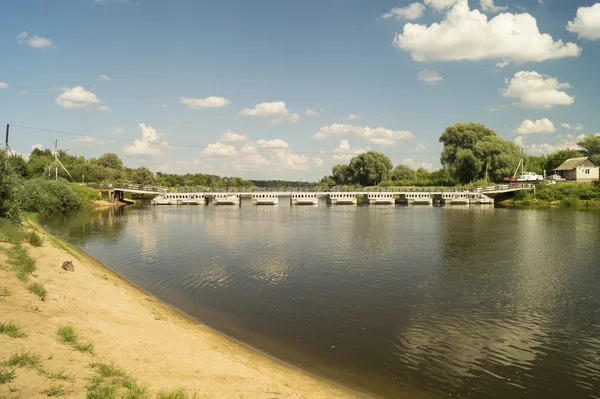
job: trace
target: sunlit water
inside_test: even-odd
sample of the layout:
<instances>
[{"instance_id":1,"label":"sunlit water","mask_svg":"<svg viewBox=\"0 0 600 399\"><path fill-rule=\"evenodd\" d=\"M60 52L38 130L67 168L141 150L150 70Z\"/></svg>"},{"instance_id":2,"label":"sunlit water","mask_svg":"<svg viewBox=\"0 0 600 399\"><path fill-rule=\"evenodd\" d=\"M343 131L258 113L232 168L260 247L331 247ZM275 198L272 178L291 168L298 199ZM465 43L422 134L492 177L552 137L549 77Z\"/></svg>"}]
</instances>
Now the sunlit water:
<instances>
[{"instance_id":1,"label":"sunlit water","mask_svg":"<svg viewBox=\"0 0 600 399\"><path fill-rule=\"evenodd\" d=\"M279 206L256 207L245 201L241 207L162 207L144 206L98 212L87 211L45 222L50 230L75 244L145 290L224 333L313 372L386 398L407 397L600 398L600 214L596 212L534 211L498 209L490 207L453 207L349 206L289 207L284 199Z\"/></svg>"}]
</instances>

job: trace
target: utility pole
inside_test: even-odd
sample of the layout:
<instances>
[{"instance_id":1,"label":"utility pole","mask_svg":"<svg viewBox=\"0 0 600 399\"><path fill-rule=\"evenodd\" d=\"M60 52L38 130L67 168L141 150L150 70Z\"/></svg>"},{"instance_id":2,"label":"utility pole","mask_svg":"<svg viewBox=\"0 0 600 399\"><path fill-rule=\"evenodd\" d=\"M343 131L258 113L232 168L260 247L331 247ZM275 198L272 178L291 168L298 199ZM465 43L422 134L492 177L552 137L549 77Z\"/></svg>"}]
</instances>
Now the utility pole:
<instances>
[{"instance_id":1,"label":"utility pole","mask_svg":"<svg viewBox=\"0 0 600 399\"><path fill-rule=\"evenodd\" d=\"M5 150L12 154L12 153L9 146L9 124L6 124L6 129L5 146Z\"/></svg>"},{"instance_id":2,"label":"utility pole","mask_svg":"<svg viewBox=\"0 0 600 399\"><path fill-rule=\"evenodd\" d=\"M58 176L58 155L57 144L57 140L56 138L54 142L55 146L55 153L54 151L55 159L55 180L57 180Z\"/></svg>"}]
</instances>

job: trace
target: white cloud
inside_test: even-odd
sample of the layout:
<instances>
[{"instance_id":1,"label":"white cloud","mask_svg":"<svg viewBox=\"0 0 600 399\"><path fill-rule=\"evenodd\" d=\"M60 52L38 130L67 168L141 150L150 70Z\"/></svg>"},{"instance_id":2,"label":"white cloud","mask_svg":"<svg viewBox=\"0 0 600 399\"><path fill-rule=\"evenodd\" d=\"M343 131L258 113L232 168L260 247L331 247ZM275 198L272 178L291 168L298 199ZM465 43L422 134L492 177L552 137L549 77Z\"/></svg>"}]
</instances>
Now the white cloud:
<instances>
[{"instance_id":1,"label":"white cloud","mask_svg":"<svg viewBox=\"0 0 600 399\"><path fill-rule=\"evenodd\" d=\"M0 82L0 89L5 89L9 87L7 83L3 82Z\"/></svg>"},{"instance_id":2,"label":"white cloud","mask_svg":"<svg viewBox=\"0 0 600 399\"><path fill-rule=\"evenodd\" d=\"M206 98L194 98L180 97L180 103L186 105L190 108L194 109L213 108L217 108L224 107L232 102L228 99L221 97L210 96Z\"/></svg>"},{"instance_id":3,"label":"white cloud","mask_svg":"<svg viewBox=\"0 0 600 399\"><path fill-rule=\"evenodd\" d=\"M51 47L53 43L51 39L35 36L30 36L25 31L17 35L17 42L20 44L24 44L34 48L45 49Z\"/></svg>"},{"instance_id":4,"label":"white cloud","mask_svg":"<svg viewBox=\"0 0 600 399\"><path fill-rule=\"evenodd\" d=\"M359 116L355 114L351 113L346 116L345 115L345 119L350 121L359 119Z\"/></svg>"},{"instance_id":5,"label":"white cloud","mask_svg":"<svg viewBox=\"0 0 600 399\"><path fill-rule=\"evenodd\" d=\"M201 155L209 157L212 156L225 157L229 157L238 155L236 148L231 145L225 144L218 142L214 143L208 144L206 148L201 152Z\"/></svg>"},{"instance_id":6,"label":"white cloud","mask_svg":"<svg viewBox=\"0 0 600 399\"><path fill-rule=\"evenodd\" d=\"M500 111L506 109L506 106L504 105L499 105L495 107L486 107L486 109L490 112L495 112Z\"/></svg>"},{"instance_id":7,"label":"white cloud","mask_svg":"<svg viewBox=\"0 0 600 399\"><path fill-rule=\"evenodd\" d=\"M266 157L261 154L249 154L243 159L244 163L247 168L259 168L271 165L271 162L265 158Z\"/></svg>"},{"instance_id":8,"label":"white cloud","mask_svg":"<svg viewBox=\"0 0 600 399\"><path fill-rule=\"evenodd\" d=\"M304 114L307 116L319 116L320 114L321 113L312 109L308 109Z\"/></svg>"},{"instance_id":9,"label":"white cloud","mask_svg":"<svg viewBox=\"0 0 600 399\"><path fill-rule=\"evenodd\" d=\"M89 108L94 105L102 103L102 101L97 98L96 94L86 91L82 86L77 86L73 88L65 90L64 92L55 99L55 103L60 106L64 108L70 109L77 108Z\"/></svg>"},{"instance_id":10,"label":"white cloud","mask_svg":"<svg viewBox=\"0 0 600 399\"><path fill-rule=\"evenodd\" d=\"M577 131L582 131L584 128L585 127L581 124L572 125L567 123L562 123L561 126L566 129L570 131L572 130Z\"/></svg>"},{"instance_id":11,"label":"white cloud","mask_svg":"<svg viewBox=\"0 0 600 399\"><path fill-rule=\"evenodd\" d=\"M281 167L285 169L298 170L306 170L310 169L310 159L306 155L296 154L287 150L282 151L276 151L276 157Z\"/></svg>"},{"instance_id":12,"label":"white cloud","mask_svg":"<svg viewBox=\"0 0 600 399\"><path fill-rule=\"evenodd\" d=\"M248 141L248 139L247 135L234 133L230 130L228 130L220 137L219 141L224 143L229 142L243 142Z\"/></svg>"},{"instance_id":13,"label":"white cloud","mask_svg":"<svg viewBox=\"0 0 600 399\"><path fill-rule=\"evenodd\" d=\"M556 105L570 105L574 103L575 98L568 95L563 89L567 89L571 87L568 83L561 83L555 78L540 74L534 71L521 71L516 73L512 79L504 79L507 86L503 93L504 97L520 99L519 106L523 108L530 108L549 109Z\"/></svg>"},{"instance_id":14,"label":"white cloud","mask_svg":"<svg viewBox=\"0 0 600 399\"><path fill-rule=\"evenodd\" d=\"M239 115L249 116L270 117L273 124L289 121L295 123L300 119L300 115L296 113L291 113L286 107L285 102L280 101L278 102L268 102L256 104L255 109L244 108Z\"/></svg>"},{"instance_id":15,"label":"white cloud","mask_svg":"<svg viewBox=\"0 0 600 399\"><path fill-rule=\"evenodd\" d=\"M416 170L420 168L422 168L429 171L433 170L433 164L430 162L422 162L420 163L416 161L412 158L407 158L402 161L402 164L408 166L412 169Z\"/></svg>"},{"instance_id":16,"label":"white cloud","mask_svg":"<svg viewBox=\"0 0 600 399\"><path fill-rule=\"evenodd\" d=\"M579 7L576 14L576 18L572 21L569 21L567 27L568 32L577 33L579 38L594 40L600 39L600 3L597 3L589 7Z\"/></svg>"},{"instance_id":17,"label":"white cloud","mask_svg":"<svg viewBox=\"0 0 600 399\"><path fill-rule=\"evenodd\" d=\"M289 146L287 142L283 140L279 139L275 139L269 140L260 139L260 140L253 142L253 145L259 148L276 149L287 149Z\"/></svg>"},{"instance_id":18,"label":"white cloud","mask_svg":"<svg viewBox=\"0 0 600 399\"><path fill-rule=\"evenodd\" d=\"M527 145L522 137L520 141L522 146L526 152L532 155L547 155L555 152L559 150L570 149L575 149L579 150L580 148L576 143L580 141L586 136L584 134L576 135L568 134L566 135L558 135L556 143L552 144L548 143L538 144L533 144Z\"/></svg>"},{"instance_id":19,"label":"white cloud","mask_svg":"<svg viewBox=\"0 0 600 399\"><path fill-rule=\"evenodd\" d=\"M494 0L480 0L480 5L483 11L487 13L497 13L505 10L509 7L503 6L497 6L494 4Z\"/></svg>"},{"instance_id":20,"label":"white cloud","mask_svg":"<svg viewBox=\"0 0 600 399\"><path fill-rule=\"evenodd\" d=\"M95 143L99 143L97 139L93 137L87 136L72 140L72 143L83 145L89 145Z\"/></svg>"},{"instance_id":21,"label":"white cloud","mask_svg":"<svg viewBox=\"0 0 600 399\"><path fill-rule=\"evenodd\" d=\"M533 121L529 119L523 121L514 131L515 133L523 135L528 134L548 133L552 133L556 131L554 124L547 118L544 118L540 120Z\"/></svg>"},{"instance_id":22,"label":"white cloud","mask_svg":"<svg viewBox=\"0 0 600 399\"><path fill-rule=\"evenodd\" d=\"M496 63L497 70L499 71L503 69L511 63L508 61L503 61L501 62Z\"/></svg>"},{"instance_id":23,"label":"white cloud","mask_svg":"<svg viewBox=\"0 0 600 399\"><path fill-rule=\"evenodd\" d=\"M346 124L333 124L329 126L322 126L319 132L313 135L314 138L322 140L327 138L344 136L348 135L352 135L366 139L370 142L384 146L389 146L399 144L404 140L414 138L414 134L408 131L396 131L387 129L380 127L373 129L367 126L365 127L357 126Z\"/></svg>"},{"instance_id":24,"label":"white cloud","mask_svg":"<svg viewBox=\"0 0 600 399\"><path fill-rule=\"evenodd\" d=\"M134 140L133 144L125 146L123 150L125 154L134 155L147 155L158 156L162 155L162 151L158 147L161 145L158 142L159 138L158 134L155 129L148 125L148 126L143 123L140 123L139 126L142 132L142 138Z\"/></svg>"},{"instance_id":25,"label":"white cloud","mask_svg":"<svg viewBox=\"0 0 600 399\"><path fill-rule=\"evenodd\" d=\"M104 74L103 74L99 76L97 80L100 81L111 81L111 78L108 76Z\"/></svg>"},{"instance_id":26,"label":"white cloud","mask_svg":"<svg viewBox=\"0 0 600 399\"><path fill-rule=\"evenodd\" d=\"M441 11L447 8L453 7L459 0L424 0L425 5L429 5L428 6L433 8L438 11Z\"/></svg>"},{"instance_id":27,"label":"white cloud","mask_svg":"<svg viewBox=\"0 0 600 399\"><path fill-rule=\"evenodd\" d=\"M426 150L426 146L421 143L418 143L414 149L411 151L416 152L422 152Z\"/></svg>"},{"instance_id":28,"label":"white cloud","mask_svg":"<svg viewBox=\"0 0 600 399\"><path fill-rule=\"evenodd\" d=\"M488 21L488 17L478 10L470 10L467 0L458 0L442 22L433 24L429 26L409 23L404 25L403 34L396 34L393 42L395 46L409 52L416 62L497 59L516 63L539 62L554 59L579 56L582 50L574 43L564 43L560 40L556 41L548 34L540 34L536 19L529 14L520 14L502 13Z\"/></svg>"},{"instance_id":29,"label":"white cloud","mask_svg":"<svg viewBox=\"0 0 600 399\"><path fill-rule=\"evenodd\" d=\"M434 85L442 81L443 81L443 77L436 71L426 69L422 71L417 75L418 80L420 80L428 84L432 84Z\"/></svg>"},{"instance_id":30,"label":"white cloud","mask_svg":"<svg viewBox=\"0 0 600 399\"><path fill-rule=\"evenodd\" d=\"M113 111L108 107L109 106L103 105L99 107L98 110L104 112L109 112Z\"/></svg>"},{"instance_id":31,"label":"white cloud","mask_svg":"<svg viewBox=\"0 0 600 399\"><path fill-rule=\"evenodd\" d=\"M320 158L313 158L312 161L317 167L321 167L326 163Z\"/></svg>"},{"instance_id":32,"label":"white cloud","mask_svg":"<svg viewBox=\"0 0 600 399\"><path fill-rule=\"evenodd\" d=\"M36 149L43 150L43 146L40 144L33 144L32 146L32 150Z\"/></svg>"},{"instance_id":33,"label":"white cloud","mask_svg":"<svg viewBox=\"0 0 600 399\"><path fill-rule=\"evenodd\" d=\"M348 140L340 140L339 146L333 149L333 159L338 160L350 160L354 156L362 153L367 152L367 149L361 148L352 148Z\"/></svg>"},{"instance_id":34,"label":"white cloud","mask_svg":"<svg viewBox=\"0 0 600 399\"><path fill-rule=\"evenodd\" d=\"M424 14L426 7L420 3L416 2L404 7L397 7L393 8L387 13L382 16L386 19L394 17L399 20L403 19L410 20L415 20L421 18Z\"/></svg>"},{"instance_id":35,"label":"white cloud","mask_svg":"<svg viewBox=\"0 0 600 399\"><path fill-rule=\"evenodd\" d=\"M524 141L524 137L520 136L519 136L515 138L514 141L515 144L520 147L523 147L525 143Z\"/></svg>"}]
</instances>

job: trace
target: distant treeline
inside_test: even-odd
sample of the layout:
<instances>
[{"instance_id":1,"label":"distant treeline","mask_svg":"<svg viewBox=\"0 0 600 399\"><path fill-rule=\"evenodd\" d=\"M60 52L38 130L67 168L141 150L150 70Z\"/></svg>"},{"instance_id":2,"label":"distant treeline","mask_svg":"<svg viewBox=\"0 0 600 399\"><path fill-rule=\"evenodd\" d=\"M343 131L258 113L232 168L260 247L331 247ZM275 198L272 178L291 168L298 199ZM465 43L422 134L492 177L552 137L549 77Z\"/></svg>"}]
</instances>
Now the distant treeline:
<instances>
[{"instance_id":1,"label":"distant treeline","mask_svg":"<svg viewBox=\"0 0 600 399\"><path fill-rule=\"evenodd\" d=\"M308 188L317 186L319 183L315 182L293 181L281 180L250 180L250 182L254 184L254 186L263 188L280 187L295 187Z\"/></svg>"}]
</instances>

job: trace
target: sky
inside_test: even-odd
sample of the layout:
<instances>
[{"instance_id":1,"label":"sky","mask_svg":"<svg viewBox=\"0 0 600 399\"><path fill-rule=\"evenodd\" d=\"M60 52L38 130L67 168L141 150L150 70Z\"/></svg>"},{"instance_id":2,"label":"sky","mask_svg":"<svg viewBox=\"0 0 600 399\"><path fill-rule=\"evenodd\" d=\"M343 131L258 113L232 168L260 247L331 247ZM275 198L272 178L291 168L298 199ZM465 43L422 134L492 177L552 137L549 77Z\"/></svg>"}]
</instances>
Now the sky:
<instances>
[{"instance_id":1,"label":"sky","mask_svg":"<svg viewBox=\"0 0 600 399\"><path fill-rule=\"evenodd\" d=\"M0 46L3 56L0 65L0 124L11 124L9 146L14 151L28 155L34 147L52 148L55 138L60 149L94 158L106 152L117 152L129 168L144 165L155 171L174 173L206 173L255 179L317 180L330 172L331 167L367 150L382 151L395 163L434 170L440 167L440 136L446 127L459 122L480 122L535 156L574 146L581 136L600 133L598 74L600 62L600 3L587 0L306 0L302 1L86 0L3 0L0 5Z\"/></svg>"}]
</instances>

